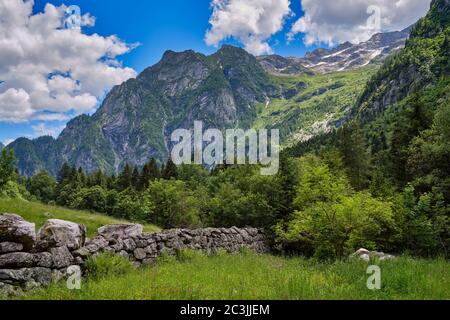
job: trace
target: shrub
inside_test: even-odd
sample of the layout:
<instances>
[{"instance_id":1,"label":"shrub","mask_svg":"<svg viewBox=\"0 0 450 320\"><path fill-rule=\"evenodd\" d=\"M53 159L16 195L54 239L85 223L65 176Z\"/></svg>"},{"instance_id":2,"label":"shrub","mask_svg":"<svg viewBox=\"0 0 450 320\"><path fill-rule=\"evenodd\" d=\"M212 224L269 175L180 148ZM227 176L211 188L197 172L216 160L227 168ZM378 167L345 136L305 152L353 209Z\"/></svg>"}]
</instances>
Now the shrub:
<instances>
[{"instance_id":1,"label":"shrub","mask_svg":"<svg viewBox=\"0 0 450 320\"><path fill-rule=\"evenodd\" d=\"M125 275L135 269L129 260L125 258L120 256L107 253L99 255L95 257L91 257L86 261L86 265L88 272L89 277L93 279L98 280L109 277L115 277Z\"/></svg>"},{"instance_id":2,"label":"shrub","mask_svg":"<svg viewBox=\"0 0 450 320\"><path fill-rule=\"evenodd\" d=\"M165 228L176 228L174 227L191 228L202 226L200 218L201 211L199 202L192 191L187 188L185 182L176 180L158 180L151 183L149 188L145 194L150 200L154 206L154 209L151 214L149 221Z\"/></svg>"}]
</instances>

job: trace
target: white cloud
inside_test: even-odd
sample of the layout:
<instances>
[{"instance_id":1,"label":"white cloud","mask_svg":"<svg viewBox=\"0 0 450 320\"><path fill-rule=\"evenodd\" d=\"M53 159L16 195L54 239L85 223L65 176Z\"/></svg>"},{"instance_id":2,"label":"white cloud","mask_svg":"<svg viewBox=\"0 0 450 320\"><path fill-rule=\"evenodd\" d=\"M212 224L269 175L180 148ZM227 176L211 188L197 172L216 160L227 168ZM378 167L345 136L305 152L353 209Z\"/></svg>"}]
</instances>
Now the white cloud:
<instances>
[{"instance_id":1,"label":"white cloud","mask_svg":"<svg viewBox=\"0 0 450 320\"><path fill-rule=\"evenodd\" d=\"M309 45L323 43L331 45L348 41L355 43L366 41L374 34L380 31L392 31L401 30L414 23L426 14L430 6L431 0L316 0L301 0L302 5L305 15L296 22L288 35L288 39L292 41L296 34L302 33L305 34L304 40L305 44ZM371 24L367 24L369 17L375 12L373 11L369 14L367 10L372 6L377 6L380 10L380 20L381 24L379 29Z\"/></svg>"},{"instance_id":2,"label":"white cloud","mask_svg":"<svg viewBox=\"0 0 450 320\"><path fill-rule=\"evenodd\" d=\"M5 121L14 122L21 122L26 120L32 115L34 111L31 107L30 98L27 92L22 89L17 89L11 88L6 91L0 94L0 119Z\"/></svg>"},{"instance_id":3,"label":"white cloud","mask_svg":"<svg viewBox=\"0 0 450 320\"><path fill-rule=\"evenodd\" d=\"M44 123L40 123L36 125L31 126L34 132L34 137L49 136L53 136L51 137L57 138L58 136L65 127L66 126L55 126L57 127L52 126L48 126Z\"/></svg>"},{"instance_id":4,"label":"white cloud","mask_svg":"<svg viewBox=\"0 0 450 320\"><path fill-rule=\"evenodd\" d=\"M76 114L93 111L98 104L98 98L103 96L106 90L137 75L133 69L122 67L117 57L128 52L133 48L114 36L103 37L97 34L88 35L83 33L82 28L66 29L64 22L67 17L64 6L56 7L51 4L45 6L44 12L32 14L33 1L13 0L0 0L0 121L19 122L35 119L50 120L61 120L65 114ZM81 17L81 26L93 26L96 19L87 13Z\"/></svg>"},{"instance_id":5,"label":"white cloud","mask_svg":"<svg viewBox=\"0 0 450 320\"><path fill-rule=\"evenodd\" d=\"M209 21L211 28L207 31L205 40L207 44L216 46L222 41L230 38L234 38L243 44L246 50L255 55L259 55L272 53L272 50L267 41L276 33L283 29L284 21L291 15L290 4L290 0L212 0L211 4L213 11Z\"/></svg>"}]
</instances>

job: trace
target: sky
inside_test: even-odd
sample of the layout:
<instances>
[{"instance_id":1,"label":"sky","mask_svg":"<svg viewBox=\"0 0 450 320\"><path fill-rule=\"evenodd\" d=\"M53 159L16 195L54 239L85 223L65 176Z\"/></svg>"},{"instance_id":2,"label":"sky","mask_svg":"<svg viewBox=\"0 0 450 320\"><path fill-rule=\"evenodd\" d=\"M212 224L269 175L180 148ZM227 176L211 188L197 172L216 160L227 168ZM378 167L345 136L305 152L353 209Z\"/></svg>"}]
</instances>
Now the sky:
<instances>
[{"instance_id":1,"label":"sky","mask_svg":"<svg viewBox=\"0 0 450 320\"><path fill-rule=\"evenodd\" d=\"M302 56L318 47L331 47L346 41L355 43L367 40L376 32L400 30L410 25L426 14L431 0L168 0L65 0L0 0L0 142L7 144L19 137L35 138L44 135L58 136L70 119L82 113L93 114L111 87L137 75L147 67L157 63L166 50L181 51L191 49L206 54L212 54L224 43L242 47L254 55L275 54L286 56Z\"/></svg>"}]
</instances>

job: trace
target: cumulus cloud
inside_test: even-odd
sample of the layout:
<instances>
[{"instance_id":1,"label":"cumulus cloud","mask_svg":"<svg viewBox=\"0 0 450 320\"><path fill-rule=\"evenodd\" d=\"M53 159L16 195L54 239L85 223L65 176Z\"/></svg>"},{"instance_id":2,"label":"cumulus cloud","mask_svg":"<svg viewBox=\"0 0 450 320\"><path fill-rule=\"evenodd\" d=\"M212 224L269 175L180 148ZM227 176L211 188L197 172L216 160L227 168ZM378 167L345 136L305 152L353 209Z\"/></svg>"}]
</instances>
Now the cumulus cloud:
<instances>
[{"instance_id":1,"label":"cumulus cloud","mask_svg":"<svg viewBox=\"0 0 450 320\"><path fill-rule=\"evenodd\" d=\"M44 123L40 123L36 125L33 125L32 128L34 133L34 137L49 136L53 136L51 137L57 138L57 137L65 127L66 126L48 126L48 125Z\"/></svg>"},{"instance_id":2,"label":"cumulus cloud","mask_svg":"<svg viewBox=\"0 0 450 320\"><path fill-rule=\"evenodd\" d=\"M292 13L290 9L290 0L213 0L211 4L213 11L209 21L211 27L206 34L205 40L208 45L213 45L217 46L221 41L231 38L235 39L242 43L247 51L255 55L269 54L273 52L268 41L273 35L283 29L284 22Z\"/></svg>"},{"instance_id":3,"label":"cumulus cloud","mask_svg":"<svg viewBox=\"0 0 450 320\"><path fill-rule=\"evenodd\" d=\"M292 41L296 35L300 33L304 34L304 42L308 45L324 43L331 45L348 41L355 43L366 41L374 34L381 31L392 31L401 30L411 25L425 15L429 8L431 0L314 0L301 0L302 7L305 14L303 17L296 21L288 35L288 39ZM378 12L380 25L374 24Z\"/></svg>"},{"instance_id":4,"label":"cumulus cloud","mask_svg":"<svg viewBox=\"0 0 450 320\"><path fill-rule=\"evenodd\" d=\"M98 103L98 98L103 96L106 90L137 75L133 69L122 67L117 57L130 51L134 47L125 43L115 36L104 37L97 34L88 35L83 33L82 27L93 26L96 19L87 13L79 18L80 28L66 28L67 17L66 6L57 7L47 3L43 12L33 14L32 9L35 2L20 0L0 0L0 121L19 122L36 119L51 121L65 119L68 113L75 114L93 111Z\"/></svg>"}]
</instances>

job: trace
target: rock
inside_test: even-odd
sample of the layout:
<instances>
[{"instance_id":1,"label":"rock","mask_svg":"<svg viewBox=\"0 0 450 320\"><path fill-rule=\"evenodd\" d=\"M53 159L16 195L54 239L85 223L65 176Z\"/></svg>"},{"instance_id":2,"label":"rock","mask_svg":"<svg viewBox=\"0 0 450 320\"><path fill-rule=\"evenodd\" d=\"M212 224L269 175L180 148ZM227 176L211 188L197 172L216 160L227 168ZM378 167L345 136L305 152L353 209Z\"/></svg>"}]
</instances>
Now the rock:
<instances>
[{"instance_id":1,"label":"rock","mask_svg":"<svg viewBox=\"0 0 450 320\"><path fill-rule=\"evenodd\" d=\"M76 250L84 246L86 237L86 229L83 225L74 223L72 222L55 219L51 219L46 222L39 231L37 236L38 246L41 249L45 250L50 248L66 246L70 250Z\"/></svg>"},{"instance_id":2,"label":"rock","mask_svg":"<svg viewBox=\"0 0 450 320\"><path fill-rule=\"evenodd\" d=\"M15 252L19 252L23 251L23 244L19 243L7 242L4 242L0 243L0 254L10 253Z\"/></svg>"},{"instance_id":3,"label":"rock","mask_svg":"<svg viewBox=\"0 0 450 320\"><path fill-rule=\"evenodd\" d=\"M98 229L97 234L107 239L111 239L137 237L141 236L143 232L143 226L139 224L124 224L120 225L111 225L102 227Z\"/></svg>"},{"instance_id":4,"label":"rock","mask_svg":"<svg viewBox=\"0 0 450 320\"><path fill-rule=\"evenodd\" d=\"M3 295L5 297L16 296L20 295L23 293L21 289L15 286L6 283L0 282L0 301Z\"/></svg>"},{"instance_id":5,"label":"rock","mask_svg":"<svg viewBox=\"0 0 450 320\"><path fill-rule=\"evenodd\" d=\"M355 256L360 256L365 254L368 255L370 254L370 251L366 249L362 248L358 250L352 255Z\"/></svg>"},{"instance_id":6,"label":"rock","mask_svg":"<svg viewBox=\"0 0 450 320\"><path fill-rule=\"evenodd\" d=\"M18 268L33 267L35 264L36 260L33 254L29 253L22 252L18 253L11 253L0 256L0 268Z\"/></svg>"},{"instance_id":7,"label":"rock","mask_svg":"<svg viewBox=\"0 0 450 320\"><path fill-rule=\"evenodd\" d=\"M0 242L11 242L18 243L22 244L25 250L31 250L34 246L36 241L36 237L35 224L27 222L21 217L17 215L13 214L6 214L0 214Z\"/></svg>"},{"instance_id":8,"label":"rock","mask_svg":"<svg viewBox=\"0 0 450 320\"><path fill-rule=\"evenodd\" d=\"M35 256L36 266L40 267L51 268L53 265L53 258L51 253L47 252L42 252L44 253L38 253L33 256Z\"/></svg>"},{"instance_id":9,"label":"rock","mask_svg":"<svg viewBox=\"0 0 450 320\"><path fill-rule=\"evenodd\" d=\"M146 252L145 250L141 248L138 248L134 250L134 257L138 260L144 260L146 257Z\"/></svg>"},{"instance_id":10,"label":"rock","mask_svg":"<svg viewBox=\"0 0 450 320\"><path fill-rule=\"evenodd\" d=\"M87 243L86 244L85 248L92 254L94 254L102 250L108 246L109 242L104 238L100 236L93 239Z\"/></svg>"},{"instance_id":11,"label":"rock","mask_svg":"<svg viewBox=\"0 0 450 320\"><path fill-rule=\"evenodd\" d=\"M50 249L51 254L53 259L53 265L57 268L59 269L68 267L68 266L72 265L74 259L67 247L63 246L64 247L59 247Z\"/></svg>"},{"instance_id":12,"label":"rock","mask_svg":"<svg viewBox=\"0 0 450 320\"><path fill-rule=\"evenodd\" d=\"M360 259L364 261L369 262L370 260L370 256L367 254L363 254L359 256Z\"/></svg>"},{"instance_id":13,"label":"rock","mask_svg":"<svg viewBox=\"0 0 450 320\"><path fill-rule=\"evenodd\" d=\"M123 249L128 252L133 252L137 247L135 243L132 239L125 239L123 242Z\"/></svg>"},{"instance_id":14,"label":"rock","mask_svg":"<svg viewBox=\"0 0 450 320\"><path fill-rule=\"evenodd\" d=\"M395 257L391 255L386 254L382 252L372 251L370 251L366 249L360 249L350 256L351 257L355 257L367 262L371 260L372 259L378 259L382 261L392 259L396 258Z\"/></svg>"},{"instance_id":15,"label":"rock","mask_svg":"<svg viewBox=\"0 0 450 320\"><path fill-rule=\"evenodd\" d=\"M86 248L84 247L80 249L73 252L72 253L74 257L80 257L84 259L88 258L91 254L91 252Z\"/></svg>"},{"instance_id":16,"label":"rock","mask_svg":"<svg viewBox=\"0 0 450 320\"><path fill-rule=\"evenodd\" d=\"M28 282L33 281L37 282L43 285L47 285L51 283L52 279L52 270L49 268L36 267L36 268L8 269L0 269L0 281L9 284L24 284Z\"/></svg>"}]
</instances>

